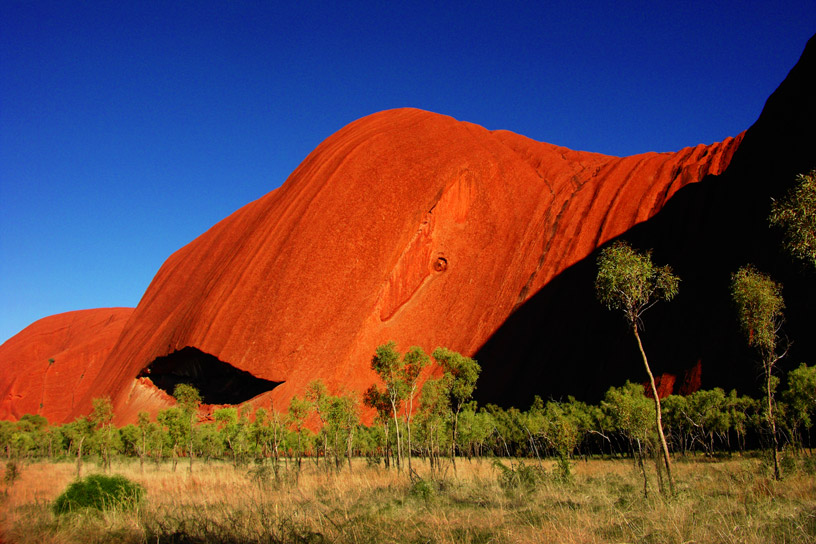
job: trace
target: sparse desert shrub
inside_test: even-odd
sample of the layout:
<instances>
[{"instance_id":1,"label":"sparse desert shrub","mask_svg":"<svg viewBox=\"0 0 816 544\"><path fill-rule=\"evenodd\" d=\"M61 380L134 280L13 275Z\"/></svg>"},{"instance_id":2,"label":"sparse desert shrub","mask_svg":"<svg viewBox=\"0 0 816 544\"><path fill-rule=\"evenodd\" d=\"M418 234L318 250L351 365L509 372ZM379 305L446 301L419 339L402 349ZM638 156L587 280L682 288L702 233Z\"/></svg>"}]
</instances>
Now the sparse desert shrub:
<instances>
[{"instance_id":1,"label":"sparse desert shrub","mask_svg":"<svg viewBox=\"0 0 816 544\"><path fill-rule=\"evenodd\" d=\"M12 486L19 477L20 475L20 469L18 464L14 460L10 460L6 463L4 477L4 481L7 486Z\"/></svg>"},{"instance_id":2,"label":"sparse desert shrub","mask_svg":"<svg viewBox=\"0 0 816 544\"><path fill-rule=\"evenodd\" d=\"M421 479L417 479L411 486L409 490L410 495L420 498L427 502L431 500L435 497L437 489L433 481Z\"/></svg>"},{"instance_id":3,"label":"sparse desert shrub","mask_svg":"<svg viewBox=\"0 0 816 544\"><path fill-rule=\"evenodd\" d=\"M507 491L519 490L532 491L544 479L545 475L544 471L538 467L520 462L511 463L509 467L505 465L498 459L493 459L493 465L498 471L498 482L501 488Z\"/></svg>"},{"instance_id":4,"label":"sparse desert shrub","mask_svg":"<svg viewBox=\"0 0 816 544\"><path fill-rule=\"evenodd\" d=\"M561 482L566 483L571 482L573 477L572 472L572 466L570 461L568 457L564 455L558 457L556 461L556 465L558 469L557 477Z\"/></svg>"},{"instance_id":5,"label":"sparse desert shrub","mask_svg":"<svg viewBox=\"0 0 816 544\"><path fill-rule=\"evenodd\" d=\"M273 467L263 462L263 459L256 459L254 467L248 470L247 476L261 488L267 488L272 481L274 474Z\"/></svg>"},{"instance_id":6,"label":"sparse desert shrub","mask_svg":"<svg viewBox=\"0 0 816 544\"><path fill-rule=\"evenodd\" d=\"M811 455L803 458L802 464L802 469L805 474L812 475L816 475L816 457Z\"/></svg>"},{"instance_id":7,"label":"sparse desert shrub","mask_svg":"<svg viewBox=\"0 0 816 544\"><path fill-rule=\"evenodd\" d=\"M144 487L120 475L110 475L95 474L75 481L55 500L53 507L55 513L59 515L86 508L101 510L120 509L130 510L137 505L144 496Z\"/></svg>"}]
</instances>

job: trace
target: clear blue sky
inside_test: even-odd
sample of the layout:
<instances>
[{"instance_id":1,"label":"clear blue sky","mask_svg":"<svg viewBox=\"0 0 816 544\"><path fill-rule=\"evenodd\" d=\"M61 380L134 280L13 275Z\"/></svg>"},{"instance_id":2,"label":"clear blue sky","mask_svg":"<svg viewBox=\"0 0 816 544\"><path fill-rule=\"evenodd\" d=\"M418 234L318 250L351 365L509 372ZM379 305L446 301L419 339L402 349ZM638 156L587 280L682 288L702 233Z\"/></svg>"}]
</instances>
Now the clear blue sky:
<instances>
[{"instance_id":1,"label":"clear blue sky","mask_svg":"<svg viewBox=\"0 0 816 544\"><path fill-rule=\"evenodd\" d=\"M325 138L353 120L383 109L408 106L430 110L495 129L505 129L571 148L621 155L650 151L670 151L735 135L755 122L765 101L797 60L816 27L816 4L812 1L614 2L549 1L545 2L285 2L278 2L64 1L0 1L0 343L41 317L65 311L106 306L135 306L165 258L241 206L279 186L306 155Z\"/></svg>"}]
</instances>

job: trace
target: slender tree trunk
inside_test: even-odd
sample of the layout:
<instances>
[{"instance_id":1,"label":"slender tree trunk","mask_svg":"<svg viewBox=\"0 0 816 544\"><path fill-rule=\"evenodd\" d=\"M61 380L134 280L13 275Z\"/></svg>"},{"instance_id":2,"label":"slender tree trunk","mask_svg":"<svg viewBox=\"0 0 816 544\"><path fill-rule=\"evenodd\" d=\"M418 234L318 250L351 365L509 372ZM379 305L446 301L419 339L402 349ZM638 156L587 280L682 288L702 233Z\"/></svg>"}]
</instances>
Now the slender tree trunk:
<instances>
[{"instance_id":1,"label":"slender tree trunk","mask_svg":"<svg viewBox=\"0 0 816 544\"><path fill-rule=\"evenodd\" d=\"M395 423L395 433L397 444L397 452L396 461L397 467L401 472L402 466L402 458L401 441L399 427L398 416L396 404L395 399L391 398L391 402L393 414L393 418Z\"/></svg>"},{"instance_id":2,"label":"slender tree trunk","mask_svg":"<svg viewBox=\"0 0 816 544\"><path fill-rule=\"evenodd\" d=\"M662 424L661 404L654 378L649 365L638 331L637 322L633 322L633 331L636 338L641 355L649 378L652 391L654 397L656 416L656 427L661 443L669 484L670 494L674 496L674 485L671 467L671 463L667 443L664 434Z\"/></svg>"},{"instance_id":3,"label":"slender tree trunk","mask_svg":"<svg viewBox=\"0 0 816 544\"><path fill-rule=\"evenodd\" d=\"M383 450L384 458L385 462L385 466L388 470L390 467L390 459L389 452L390 448L389 431L389 426L387 420L385 420L384 426L384 436L385 442Z\"/></svg>"},{"instance_id":4,"label":"slender tree trunk","mask_svg":"<svg viewBox=\"0 0 816 544\"><path fill-rule=\"evenodd\" d=\"M454 471L454 474L456 474L457 470L455 459L456 442L458 426L458 416L459 410L457 409L454 413L454 418L452 432L451 456L451 460Z\"/></svg>"},{"instance_id":5,"label":"slender tree trunk","mask_svg":"<svg viewBox=\"0 0 816 544\"><path fill-rule=\"evenodd\" d=\"M636 458L636 462L642 474L644 482L644 497L648 498L648 480L643 461L643 454L640 439L636 439L637 444L638 448L638 452L634 454Z\"/></svg>"},{"instance_id":6,"label":"slender tree trunk","mask_svg":"<svg viewBox=\"0 0 816 544\"><path fill-rule=\"evenodd\" d=\"M142 433L143 434L142 438L143 438L141 451L140 452L140 473L144 474L144 457L147 452L146 445L146 433L144 429Z\"/></svg>"},{"instance_id":7,"label":"slender tree trunk","mask_svg":"<svg viewBox=\"0 0 816 544\"><path fill-rule=\"evenodd\" d=\"M665 493L664 484L661 467L660 458L661 455L659 451L655 451L654 460L658 482L658 486L661 493Z\"/></svg>"},{"instance_id":8,"label":"slender tree trunk","mask_svg":"<svg viewBox=\"0 0 816 544\"><path fill-rule=\"evenodd\" d=\"M412 390L409 396L407 418L406 417L407 425L407 445L408 467L408 472L410 476L413 473L412 464L412 454L411 425L412 408L413 400L414 390Z\"/></svg>"},{"instance_id":9,"label":"slender tree trunk","mask_svg":"<svg viewBox=\"0 0 816 544\"><path fill-rule=\"evenodd\" d=\"M77 479L81 479L82 461L82 448L85 437L81 437L79 441L78 447L77 460Z\"/></svg>"},{"instance_id":10,"label":"slender tree trunk","mask_svg":"<svg viewBox=\"0 0 816 544\"><path fill-rule=\"evenodd\" d=\"M781 475L778 456L779 449L779 445L777 436L775 418L773 412L773 395L771 383L771 376L772 364L765 363L767 403L767 418L772 437L773 445L774 479L778 481L781 479Z\"/></svg>"}]
</instances>

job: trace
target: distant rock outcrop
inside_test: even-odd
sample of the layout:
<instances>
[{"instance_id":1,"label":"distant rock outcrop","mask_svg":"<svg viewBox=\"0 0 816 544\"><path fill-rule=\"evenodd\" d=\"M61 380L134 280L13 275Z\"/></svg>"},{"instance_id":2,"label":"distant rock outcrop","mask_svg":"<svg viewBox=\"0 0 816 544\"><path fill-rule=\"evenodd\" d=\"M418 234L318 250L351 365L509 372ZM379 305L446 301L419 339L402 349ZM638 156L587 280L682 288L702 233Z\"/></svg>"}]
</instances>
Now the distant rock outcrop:
<instances>
[{"instance_id":1,"label":"distant rock outcrop","mask_svg":"<svg viewBox=\"0 0 816 544\"><path fill-rule=\"evenodd\" d=\"M52 422L66 421L79 402L89 396L103 396L111 392L96 393L89 388L99 373L109 369L104 364L133 309L129 308L104 308L63 313L38 320L0 346L0 419L16 419L25 413L42 415Z\"/></svg>"},{"instance_id":2,"label":"distant rock outcrop","mask_svg":"<svg viewBox=\"0 0 816 544\"><path fill-rule=\"evenodd\" d=\"M721 142L668 153L649 153L621 158L571 150L416 109L389 110L357 120L328 138L310 154L281 187L235 212L174 254L161 267L90 385L56 395L50 413L59 419L88 412L93 396L112 395L120 420L132 420L140 409L154 411L167 405L170 386L183 380L197 385L208 403L252 401L282 408L313 379L323 379L332 391L362 390L377 379L368 366L375 346L394 339L400 348L444 346L478 358L484 369L477 392L480 400L526 407L534 394L597 399L606 388L627 379L643 381L642 364L618 318L593 300L594 255L600 246L621 235L641 249L653 248L656 263L670 263L683 280L677 300L649 312L644 337L664 391L752 384L751 356L742 346L728 302L728 274L751 261L786 283L790 332L797 342L796 358L816 355L812 338L814 289L778 249L778 239L766 224L768 201L789 187L794 174L816 166L814 97L809 83L816 69L813 39L798 64L768 102L758 122L747 132ZM10 398L6 414L20 414L24 400Z\"/></svg>"}]
</instances>

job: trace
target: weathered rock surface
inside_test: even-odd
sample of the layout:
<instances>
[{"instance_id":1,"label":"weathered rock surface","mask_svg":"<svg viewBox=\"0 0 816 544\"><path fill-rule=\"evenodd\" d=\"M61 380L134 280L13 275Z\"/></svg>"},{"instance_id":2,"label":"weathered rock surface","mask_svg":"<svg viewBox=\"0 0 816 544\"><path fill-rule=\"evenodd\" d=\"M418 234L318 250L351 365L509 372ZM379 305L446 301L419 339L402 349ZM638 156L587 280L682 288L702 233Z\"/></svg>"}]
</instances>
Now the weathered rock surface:
<instances>
[{"instance_id":1,"label":"weathered rock surface","mask_svg":"<svg viewBox=\"0 0 816 544\"><path fill-rule=\"evenodd\" d=\"M0 346L0 419L16 419L27 413L44 415L50 422L66 421L79 402L89 396L103 396L109 392L96 393L89 388L99 373L110 369L104 364L133 309L129 308L104 308L63 313L38 320Z\"/></svg>"},{"instance_id":2,"label":"weathered rock surface","mask_svg":"<svg viewBox=\"0 0 816 544\"><path fill-rule=\"evenodd\" d=\"M725 169L742 137L671 153L651 153L623 158L573 151L503 131L491 132L478 126L420 110L404 109L379 113L354 122L322 143L279 189L242 208L170 257L155 277L109 358L117 362L116 371L98 375L94 390L115 392L119 413L143 409L131 396L134 378L155 359L191 347L265 380L283 383L263 396L282 406L316 377L324 380L332 390L362 390L375 379L368 365L375 346L393 339L404 349L415 344L429 351L440 345L473 355L515 309L565 269L586 256L600 244L655 214L679 188Z\"/></svg>"}]
</instances>

